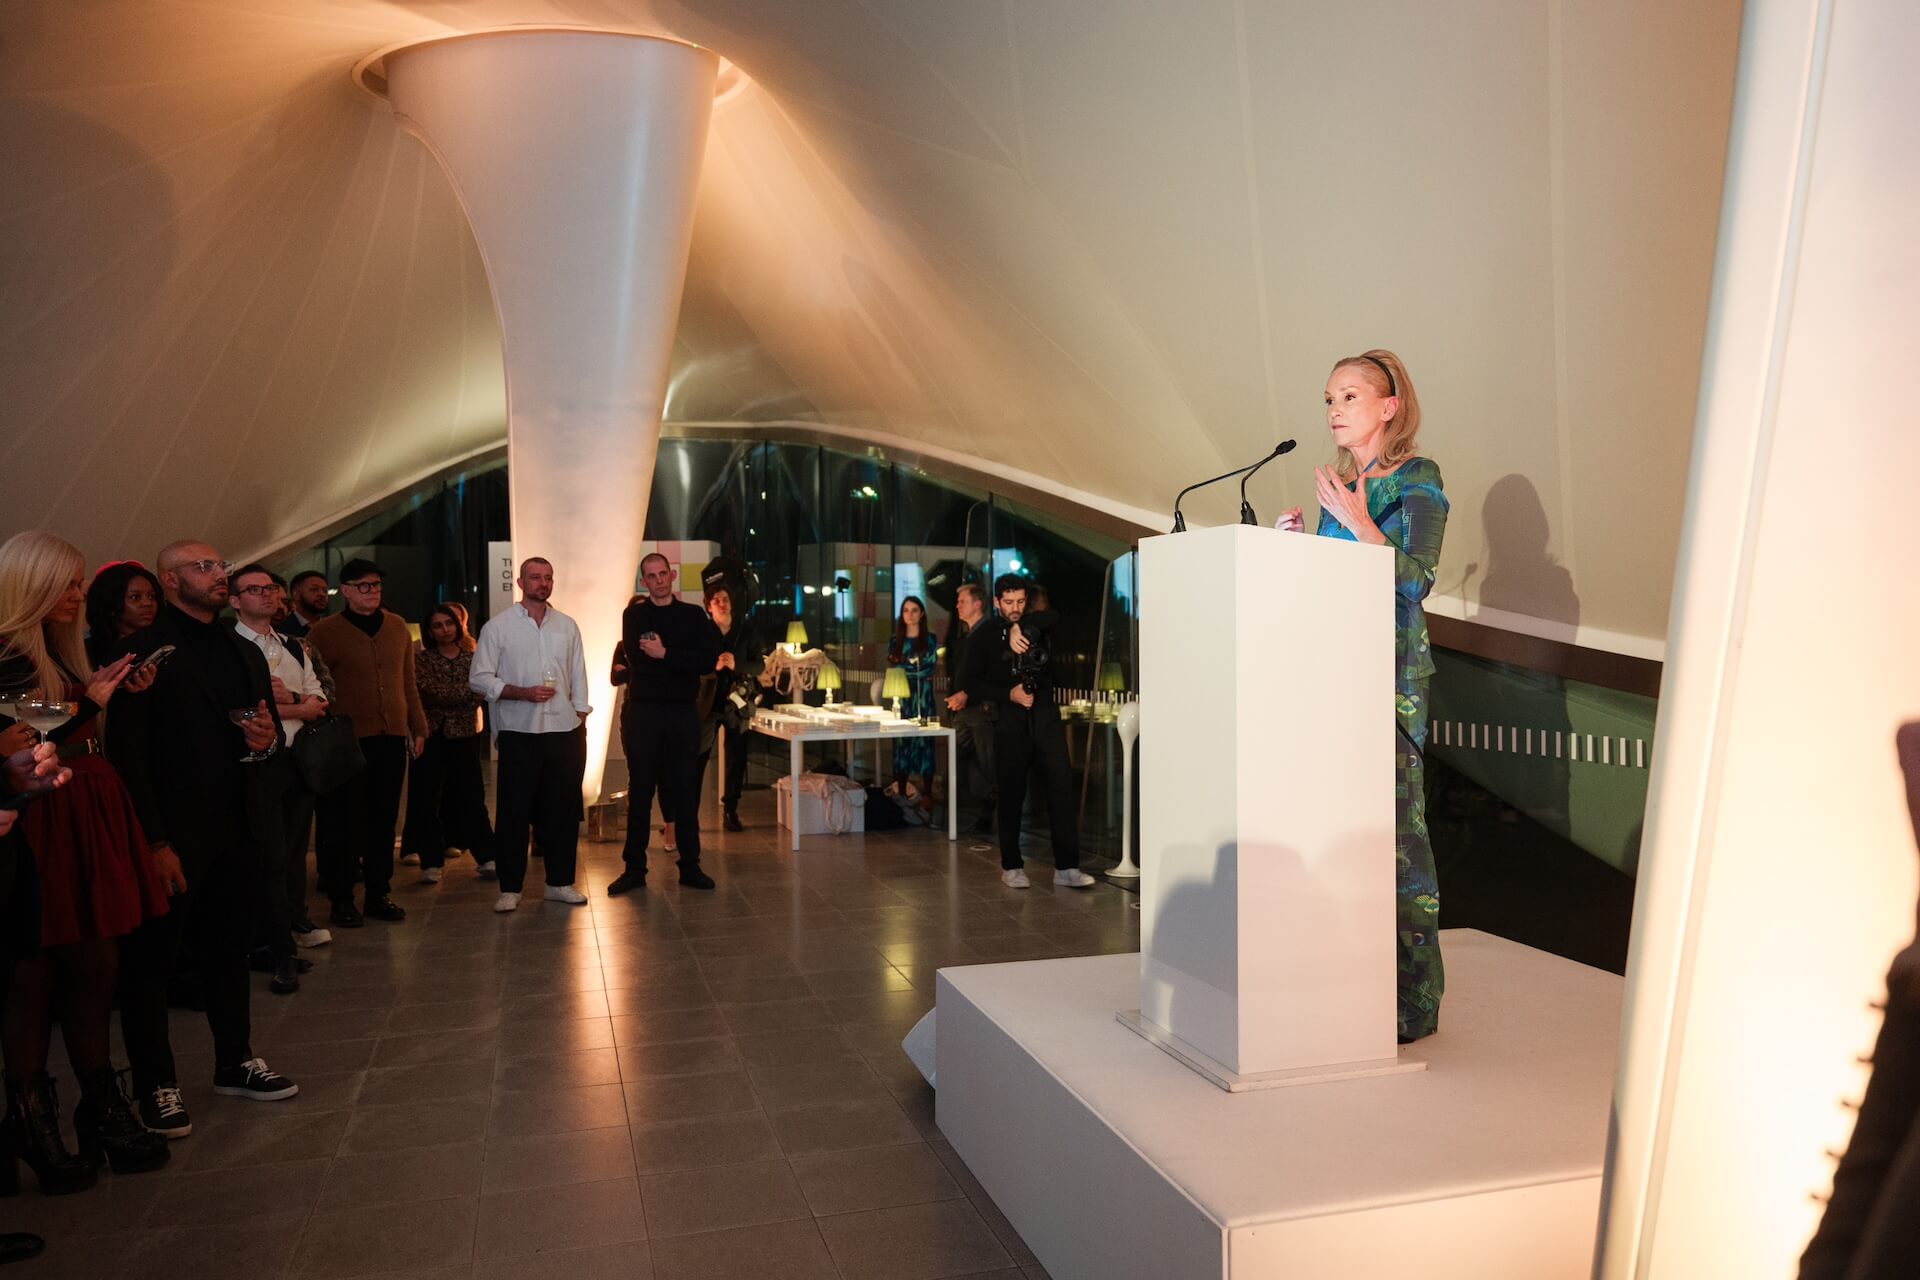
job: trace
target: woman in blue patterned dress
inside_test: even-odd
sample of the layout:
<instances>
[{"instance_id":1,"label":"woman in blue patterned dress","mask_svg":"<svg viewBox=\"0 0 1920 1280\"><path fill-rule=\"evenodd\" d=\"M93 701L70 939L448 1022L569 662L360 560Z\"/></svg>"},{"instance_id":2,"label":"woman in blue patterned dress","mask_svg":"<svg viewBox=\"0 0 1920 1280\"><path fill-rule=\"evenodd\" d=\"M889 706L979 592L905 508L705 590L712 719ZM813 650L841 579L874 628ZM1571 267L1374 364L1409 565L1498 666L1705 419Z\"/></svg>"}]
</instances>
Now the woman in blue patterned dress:
<instances>
[{"instance_id":1,"label":"woman in blue patterned dress","mask_svg":"<svg viewBox=\"0 0 1920 1280\"><path fill-rule=\"evenodd\" d=\"M1422 602L1433 586L1449 508L1438 467L1415 452L1421 413L1412 383L1401 359L1388 350L1377 349L1338 360L1324 388L1327 419L1337 450L1334 465L1316 469L1316 491L1321 510L1316 534L1393 547L1395 555L1396 619L1396 713L1398 1033L1403 1044L1434 1033L1445 979L1438 940L1439 898L1435 866L1424 814L1423 755L1428 719L1428 681L1434 670ZM1304 532L1302 512L1296 507L1280 517L1279 528Z\"/></svg>"},{"instance_id":2,"label":"woman in blue patterned dress","mask_svg":"<svg viewBox=\"0 0 1920 1280\"><path fill-rule=\"evenodd\" d=\"M908 719L929 718L935 714L934 679L939 649L927 626L924 605L919 597L910 595L903 600L889 648L887 665L905 670L911 694L902 701L901 714ZM894 785L904 796L911 778L920 779L919 799L923 809L930 807L930 794L934 760L934 740L927 736L899 740L893 748Z\"/></svg>"}]
</instances>

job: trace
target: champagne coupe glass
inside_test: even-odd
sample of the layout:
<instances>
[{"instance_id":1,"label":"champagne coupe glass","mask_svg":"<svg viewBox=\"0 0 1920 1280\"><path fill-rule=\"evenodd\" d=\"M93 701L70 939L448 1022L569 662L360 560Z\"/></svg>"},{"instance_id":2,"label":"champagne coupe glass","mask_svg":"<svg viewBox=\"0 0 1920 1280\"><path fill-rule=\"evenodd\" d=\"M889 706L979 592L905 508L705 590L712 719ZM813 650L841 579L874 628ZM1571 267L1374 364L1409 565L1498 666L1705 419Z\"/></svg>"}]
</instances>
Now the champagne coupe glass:
<instances>
[{"instance_id":1,"label":"champagne coupe glass","mask_svg":"<svg viewBox=\"0 0 1920 1280\"><path fill-rule=\"evenodd\" d=\"M242 727L260 717L262 713L256 705L229 710L228 717L238 727ZM272 753L269 749L259 751L250 751L239 759L241 763L257 762L267 759Z\"/></svg>"},{"instance_id":2,"label":"champagne coupe glass","mask_svg":"<svg viewBox=\"0 0 1920 1280\"><path fill-rule=\"evenodd\" d=\"M16 696L13 713L16 719L24 720L36 730L42 738L78 713L77 703L42 696L38 691Z\"/></svg>"}]
</instances>

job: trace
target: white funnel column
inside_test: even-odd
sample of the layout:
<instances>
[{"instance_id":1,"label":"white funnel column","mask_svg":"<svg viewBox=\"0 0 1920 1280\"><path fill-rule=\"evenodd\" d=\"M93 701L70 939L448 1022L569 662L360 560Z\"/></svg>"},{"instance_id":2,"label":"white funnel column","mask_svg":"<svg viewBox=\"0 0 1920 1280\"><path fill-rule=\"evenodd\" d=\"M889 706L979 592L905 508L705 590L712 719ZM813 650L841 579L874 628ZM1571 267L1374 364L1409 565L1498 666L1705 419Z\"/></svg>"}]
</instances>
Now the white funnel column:
<instances>
[{"instance_id":1,"label":"white funnel column","mask_svg":"<svg viewBox=\"0 0 1920 1280\"><path fill-rule=\"evenodd\" d=\"M590 802L599 792L614 704L606 676L622 610L633 589L719 60L710 52L672 41L613 33L530 31L455 37L405 49L385 59L395 115L439 158L467 214L488 274L501 327L507 388L511 529L516 559L542 555L556 566L554 605L579 620L594 704L585 790Z\"/></svg>"}]
</instances>

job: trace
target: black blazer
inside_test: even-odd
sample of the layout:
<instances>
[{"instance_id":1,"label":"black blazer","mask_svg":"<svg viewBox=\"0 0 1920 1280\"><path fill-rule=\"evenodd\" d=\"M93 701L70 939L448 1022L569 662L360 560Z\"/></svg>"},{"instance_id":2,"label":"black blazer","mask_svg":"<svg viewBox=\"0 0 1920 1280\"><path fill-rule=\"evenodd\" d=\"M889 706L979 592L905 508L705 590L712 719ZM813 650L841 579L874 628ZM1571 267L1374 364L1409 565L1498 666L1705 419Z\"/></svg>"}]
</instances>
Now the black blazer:
<instances>
[{"instance_id":1,"label":"black blazer","mask_svg":"<svg viewBox=\"0 0 1920 1280\"><path fill-rule=\"evenodd\" d=\"M108 755L126 785L149 843L170 842L186 862L203 861L233 847L253 844L246 809L247 767L238 761L248 748L180 625L178 612L169 604L150 627L128 639L128 648L141 657L168 643L178 649L161 667L153 686L141 693L118 692L111 702L107 738ZM231 622L221 622L220 632L246 667L251 703L266 702L278 729L280 724L265 659L259 650L233 632Z\"/></svg>"}]
</instances>

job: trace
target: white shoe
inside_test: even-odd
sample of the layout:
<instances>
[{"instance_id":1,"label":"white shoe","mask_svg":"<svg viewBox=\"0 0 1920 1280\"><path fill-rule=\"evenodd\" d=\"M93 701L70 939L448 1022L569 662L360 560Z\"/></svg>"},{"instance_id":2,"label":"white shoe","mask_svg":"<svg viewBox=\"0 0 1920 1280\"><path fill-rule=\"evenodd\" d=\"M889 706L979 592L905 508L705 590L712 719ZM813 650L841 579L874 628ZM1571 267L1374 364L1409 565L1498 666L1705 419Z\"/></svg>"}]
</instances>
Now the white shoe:
<instances>
[{"instance_id":1,"label":"white shoe","mask_svg":"<svg viewBox=\"0 0 1920 1280\"><path fill-rule=\"evenodd\" d=\"M401 858L401 864L408 866L416 866L420 865L420 858L418 854L412 853L408 853Z\"/></svg>"},{"instance_id":2,"label":"white shoe","mask_svg":"<svg viewBox=\"0 0 1920 1280\"><path fill-rule=\"evenodd\" d=\"M493 860L478 864L476 869L479 877L483 879L493 879L496 875L496 865Z\"/></svg>"},{"instance_id":3,"label":"white shoe","mask_svg":"<svg viewBox=\"0 0 1920 1280\"><path fill-rule=\"evenodd\" d=\"M1078 869L1056 870L1054 881L1056 887L1083 889L1092 887L1098 883L1095 878Z\"/></svg>"},{"instance_id":4,"label":"white shoe","mask_svg":"<svg viewBox=\"0 0 1920 1280\"><path fill-rule=\"evenodd\" d=\"M503 892L498 898L494 906L494 911L498 913L507 913L515 911L520 903L521 894L517 893Z\"/></svg>"},{"instance_id":5,"label":"white shoe","mask_svg":"<svg viewBox=\"0 0 1920 1280\"><path fill-rule=\"evenodd\" d=\"M422 870L421 883L434 884L441 882L444 874L443 868L435 867Z\"/></svg>"},{"instance_id":6,"label":"white shoe","mask_svg":"<svg viewBox=\"0 0 1920 1280\"><path fill-rule=\"evenodd\" d=\"M1001 877L1003 884L1010 888L1024 889L1029 888L1031 884L1029 877L1023 869L1003 870Z\"/></svg>"},{"instance_id":7,"label":"white shoe","mask_svg":"<svg viewBox=\"0 0 1920 1280\"><path fill-rule=\"evenodd\" d=\"M315 928L309 931L292 933L293 939L297 946L305 948L313 948L328 944L333 940L329 930L322 928Z\"/></svg>"},{"instance_id":8,"label":"white shoe","mask_svg":"<svg viewBox=\"0 0 1920 1280\"><path fill-rule=\"evenodd\" d=\"M586 903L588 899L586 895L571 885L561 886L549 885L545 887L544 896L545 900L577 905Z\"/></svg>"}]
</instances>

